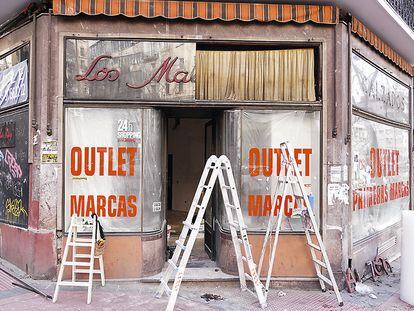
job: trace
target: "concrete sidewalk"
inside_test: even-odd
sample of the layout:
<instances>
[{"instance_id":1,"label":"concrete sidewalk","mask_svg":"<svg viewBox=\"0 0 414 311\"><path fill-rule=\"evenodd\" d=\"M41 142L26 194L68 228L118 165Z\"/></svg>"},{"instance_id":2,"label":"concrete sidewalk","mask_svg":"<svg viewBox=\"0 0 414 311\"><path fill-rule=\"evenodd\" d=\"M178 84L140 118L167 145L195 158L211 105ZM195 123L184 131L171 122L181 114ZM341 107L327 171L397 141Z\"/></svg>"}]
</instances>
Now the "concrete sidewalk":
<instances>
[{"instance_id":1,"label":"concrete sidewalk","mask_svg":"<svg viewBox=\"0 0 414 311\"><path fill-rule=\"evenodd\" d=\"M54 304L38 295L19 288L4 285L0 287L0 311L6 311L37 310L42 311L57 310L61 311L84 310L101 310L105 311L114 310L118 311L127 310L164 310L167 304L167 297L163 296L160 300L153 297L157 287L156 283L122 282L108 281L106 286L102 287L96 282L93 293L92 304L86 306L86 288L71 288L63 287L60 292L58 302ZM306 310L414 310L414 307L402 302L399 298L399 283L398 262L394 263L395 275L381 277L379 282L366 281L364 284L371 286L376 297L371 299L368 295L342 293L345 304L341 309L338 305L333 292L329 291L325 293L315 290L273 289L269 292L267 310L295 311ZM228 311L243 310L261 310L257 301L250 293L240 291L237 283L231 282L212 283L208 282L184 282L181 287L175 310L224 310ZM56 283L48 281L36 281L26 278L25 281L47 293L52 295ZM220 295L224 300L206 301L200 297L205 293ZM0 282L12 282L8 279L0 278Z\"/></svg>"}]
</instances>

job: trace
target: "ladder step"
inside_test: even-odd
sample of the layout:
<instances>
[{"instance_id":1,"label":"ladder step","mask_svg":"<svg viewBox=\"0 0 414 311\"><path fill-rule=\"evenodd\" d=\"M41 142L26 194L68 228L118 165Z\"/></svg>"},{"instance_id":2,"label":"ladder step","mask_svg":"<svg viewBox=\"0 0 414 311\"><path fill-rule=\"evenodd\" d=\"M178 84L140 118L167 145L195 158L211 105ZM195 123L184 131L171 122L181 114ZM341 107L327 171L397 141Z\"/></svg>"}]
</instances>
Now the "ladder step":
<instances>
[{"instance_id":1,"label":"ladder step","mask_svg":"<svg viewBox=\"0 0 414 311\"><path fill-rule=\"evenodd\" d=\"M89 259L91 258L91 254L77 254L73 257L78 258L85 258ZM99 256L94 256L95 259L99 258Z\"/></svg>"},{"instance_id":2,"label":"ladder step","mask_svg":"<svg viewBox=\"0 0 414 311\"><path fill-rule=\"evenodd\" d=\"M78 273L82 273L89 274L90 272L90 270L88 269L75 269L75 271L73 272ZM96 269L92 271L95 274L100 274L101 272L100 270L96 270Z\"/></svg>"},{"instance_id":3,"label":"ladder step","mask_svg":"<svg viewBox=\"0 0 414 311\"><path fill-rule=\"evenodd\" d=\"M221 187L224 189L232 189L232 187L228 185L222 185Z\"/></svg>"},{"instance_id":4,"label":"ladder step","mask_svg":"<svg viewBox=\"0 0 414 311\"><path fill-rule=\"evenodd\" d=\"M70 266L83 266L90 267L91 265L91 263L89 262L74 262L66 261L68 262L64 262L63 265Z\"/></svg>"},{"instance_id":5,"label":"ladder step","mask_svg":"<svg viewBox=\"0 0 414 311\"><path fill-rule=\"evenodd\" d=\"M73 224L73 227L79 227L77 228L81 227L88 228L93 228L93 225L91 224Z\"/></svg>"},{"instance_id":6,"label":"ladder step","mask_svg":"<svg viewBox=\"0 0 414 311\"><path fill-rule=\"evenodd\" d=\"M172 291L168 285L164 280L165 279L161 279L160 282L163 286L168 296L169 295L170 295Z\"/></svg>"},{"instance_id":7,"label":"ladder step","mask_svg":"<svg viewBox=\"0 0 414 311\"><path fill-rule=\"evenodd\" d=\"M79 282L65 281L62 281L56 285L63 286L83 286L87 287L89 286L89 282Z\"/></svg>"},{"instance_id":8,"label":"ladder step","mask_svg":"<svg viewBox=\"0 0 414 311\"><path fill-rule=\"evenodd\" d=\"M246 262L247 263L248 263L247 258L244 256L242 256L242 260ZM257 266L253 261L253 265L256 269Z\"/></svg>"},{"instance_id":9,"label":"ladder step","mask_svg":"<svg viewBox=\"0 0 414 311\"><path fill-rule=\"evenodd\" d=\"M323 262L315 258L311 259L317 264L321 266L322 267L327 268L326 264Z\"/></svg>"},{"instance_id":10,"label":"ladder step","mask_svg":"<svg viewBox=\"0 0 414 311\"><path fill-rule=\"evenodd\" d=\"M253 278L247 273L245 273L245 275L246 279L247 279L253 282Z\"/></svg>"},{"instance_id":11,"label":"ladder step","mask_svg":"<svg viewBox=\"0 0 414 311\"><path fill-rule=\"evenodd\" d=\"M245 225L244 224L241 228L240 225L238 222L234 221L233 222L229 222L229 225L237 229L243 229L241 230L246 229L247 229L247 226Z\"/></svg>"},{"instance_id":12,"label":"ladder step","mask_svg":"<svg viewBox=\"0 0 414 311\"><path fill-rule=\"evenodd\" d=\"M238 208L234 205L230 204L225 204L227 208L228 207L232 209L236 209Z\"/></svg>"},{"instance_id":13,"label":"ladder step","mask_svg":"<svg viewBox=\"0 0 414 311\"><path fill-rule=\"evenodd\" d=\"M94 244L92 243L90 243L76 242L69 242L68 244L71 246L83 246L90 247Z\"/></svg>"},{"instance_id":14,"label":"ladder step","mask_svg":"<svg viewBox=\"0 0 414 311\"><path fill-rule=\"evenodd\" d=\"M330 280L323 275L319 273L317 275L319 279L320 279L326 283L327 284L331 286L333 286L332 282L330 281L332 280Z\"/></svg>"},{"instance_id":15,"label":"ladder step","mask_svg":"<svg viewBox=\"0 0 414 311\"><path fill-rule=\"evenodd\" d=\"M179 269L178 268L178 265L177 267L176 263L173 262L172 259L169 259L168 262L174 269L175 270Z\"/></svg>"},{"instance_id":16,"label":"ladder step","mask_svg":"<svg viewBox=\"0 0 414 311\"><path fill-rule=\"evenodd\" d=\"M79 242L92 243L92 239L88 238L90 239L86 238L77 238L76 237L75 242Z\"/></svg>"},{"instance_id":17,"label":"ladder step","mask_svg":"<svg viewBox=\"0 0 414 311\"><path fill-rule=\"evenodd\" d=\"M313 248L319 251L321 251L321 248L319 246L309 242L308 245Z\"/></svg>"},{"instance_id":18,"label":"ladder step","mask_svg":"<svg viewBox=\"0 0 414 311\"><path fill-rule=\"evenodd\" d=\"M201 186L201 188L208 189L212 187L207 185L202 185L204 186Z\"/></svg>"},{"instance_id":19,"label":"ladder step","mask_svg":"<svg viewBox=\"0 0 414 311\"><path fill-rule=\"evenodd\" d=\"M178 240L177 239L175 243L177 244L178 248L179 246L183 251L187 248L186 247L183 243Z\"/></svg>"},{"instance_id":20,"label":"ladder step","mask_svg":"<svg viewBox=\"0 0 414 311\"><path fill-rule=\"evenodd\" d=\"M183 221L183 225L187 227L187 228L191 230L195 230L198 229L196 226L186 221Z\"/></svg>"},{"instance_id":21,"label":"ladder step","mask_svg":"<svg viewBox=\"0 0 414 311\"><path fill-rule=\"evenodd\" d=\"M239 238L238 239L239 243L242 244L243 244L243 240Z\"/></svg>"},{"instance_id":22,"label":"ladder step","mask_svg":"<svg viewBox=\"0 0 414 311\"><path fill-rule=\"evenodd\" d=\"M315 230L311 228L305 228L305 230L309 231L307 232L315 233Z\"/></svg>"},{"instance_id":23,"label":"ladder step","mask_svg":"<svg viewBox=\"0 0 414 311\"><path fill-rule=\"evenodd\" d=\"M198 204L196 204L195 207L200 209L204 207L203 206Z\"/></svg>"}]
</instances>

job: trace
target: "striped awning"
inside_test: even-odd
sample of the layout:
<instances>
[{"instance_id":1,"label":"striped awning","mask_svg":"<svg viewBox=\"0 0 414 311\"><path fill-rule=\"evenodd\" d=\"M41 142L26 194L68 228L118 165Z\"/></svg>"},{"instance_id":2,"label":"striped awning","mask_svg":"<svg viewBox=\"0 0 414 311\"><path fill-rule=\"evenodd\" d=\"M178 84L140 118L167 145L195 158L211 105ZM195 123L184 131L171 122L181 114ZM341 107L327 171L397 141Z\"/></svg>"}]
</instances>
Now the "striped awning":
<instances>
[{"instance_id":1,"label":"striped awning","mask_svg":"<svg viewBox=\"0 0 414 311\"><path fill-rule=\"evenodd\" d=\"M410 75L414 75L413 67L402 57L396 52L388 45L381 40L378 36L371 31L361 22L357 18L353 17L352 20L352 31L362 38L371 45L378 51L381 53L404 71Z\"/></svg>"},{"instance_id":2,"label":"striped awning","mask_svg":"<svg viewBox=\"0 0 414 311\"><path fill-rule=\"evenodd\" d=\"M339 20L339 10L334 6L308 5L272 4L196 1L141 0L53 0L53 13L57 15L76 15L82 13L89 15L97 15L101 14L109 16L123 15L129 17L135 17L140 16L148 18L161 17L168 19L182 18L187 19L219 20L228 21L238 20L242 21L281 22L288 22L292 21L297 23L314 22L320 24L336 24Z\"/></svg>"}]
</instances>

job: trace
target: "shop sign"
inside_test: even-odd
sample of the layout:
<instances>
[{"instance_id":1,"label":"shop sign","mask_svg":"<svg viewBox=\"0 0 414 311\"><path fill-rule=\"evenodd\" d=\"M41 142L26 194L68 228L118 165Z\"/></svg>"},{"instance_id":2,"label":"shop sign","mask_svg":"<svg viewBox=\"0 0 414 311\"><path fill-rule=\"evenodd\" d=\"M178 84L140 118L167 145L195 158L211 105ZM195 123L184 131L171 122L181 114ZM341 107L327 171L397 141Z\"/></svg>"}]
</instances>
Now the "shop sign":
<instances>
[{"instance_id":1,"label":"shop sign","mask_svg":"<svg viewBox=\"0 0 414 311\"><path fill-rule=\"evenodd\" d=\"M66 97L73 99L129 100L145 99L150 100L189 100L194 99L195 85L195 43L155 42L127 41L95 40L83 40L67 39L66 66L67 73L66 82Z\"/></svg>"},{"instance_id":2,"label":"shop sign","mask_svg":"<svg viewBox=\"0 0 414 311\"><path fill-rule=\"evenodd\" d=\"M13 106L28 101L28 72L27 59L3 71L0 71L0 108L5 108Z\"/></svg>"},{"instance_id":3,"label":"shop sign","mask_svg":"<svg viewBox=\"0 0 414 311\"><path fill-rule=\"evenodd\" d=\"M366 111L397 122L409 124L409 88L377 68L356 54L352 54L352 104L356 107Z\"/></svg>"},{"instance_id":4,"label":"shop sign","mask_svg":"<svg viewBox=\"0 0 414 311\"><path fill-rule=\"evenodd\" d=\"M409 135L407 130L392 127L353 115L352 159L353 163L352 170L352 183L353 201L351 206L352 210L352 236L354 242L369 236L390 226L400 221L401 217L401 210L408 209L410 200L409 165Z\"/></svg>"},{"instance_id":5,"label":"shop sign","mask_svg":"<svg viewBox=\"0 0 414 311\"><path fill-rule=\"evenodd\" d=\"M281 169L282 158L280 143L289 141L303 178L305 186L314 203L313 207L316 218L319 220L320 203L319 196L320 163L319 140L320 117L318 112L294 111L243 111L242 116L242 139L241 200L246 223L251 230L266 230L268 221L272 208L275 207L275 215L281 211L288 217L283 226L283 230L292 231L303 231L300 218L291 217L299 206L292 193L288 191L284 206L281 206L281 193L275 195L278 177Z\"/></svg>"},{"instance_id":6,"label":"shop sign","mask_svg":"<svg viewBox=\"0 0 414 311\"><path fill-rule=\"evenodd\" d=\"M141 207L141 184L140 179L142 174L141 163L141 111L137 109L100 108L98 112L92 108L70 108L66 110L65 163L65 226L69 228L70 218L73 214L87 217L96 212L106 232L141 232Z\"/></svg>"}]
</instances>

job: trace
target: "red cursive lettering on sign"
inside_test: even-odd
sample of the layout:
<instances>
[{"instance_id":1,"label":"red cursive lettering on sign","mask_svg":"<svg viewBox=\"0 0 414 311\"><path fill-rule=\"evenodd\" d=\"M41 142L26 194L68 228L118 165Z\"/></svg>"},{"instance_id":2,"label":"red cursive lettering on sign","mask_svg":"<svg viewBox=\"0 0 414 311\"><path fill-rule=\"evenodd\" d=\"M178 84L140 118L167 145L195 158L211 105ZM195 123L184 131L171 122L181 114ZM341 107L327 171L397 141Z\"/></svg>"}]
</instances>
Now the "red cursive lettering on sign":
<instances>
[{"instance_id":1,"label":"red cursive lettering on sign","mask_svg":"<svg viewBox=\"0 0 414 311\"><path fill-rule=\"evenodd\" d=\"M5 127L0 129L0 139L6 139L9 143L12 139L13 137L13 134L8 127Z\"/></svg>"},{"instance_id":2,"label":"red cursive lettering on sign","mask_svg":"<svg viewBox=\"0 0 414 311\"><path fill-rule=\"evenodd\" d=\"M172 59L169 56L152 75L148 80L141 84L136 85L128 83L125 84L131 88L138 89L144 87L153 81L156 81L158 84L164 76L167 83L173 83L171 82L179 83L189 83L192 79L192 75L187 71L179 70L174 73L171 78L171 70L178 58L178 56Z\"/></svg>"},{"instance_id":3,"label":"red cursive lettering on sign","mask_svg":"<svg viewBox=\"0 0 414 311\"><path fill-rule=\"evenodd\" d=\"M120 75L120 74L119 70L115 69L110 70L106 67L102 67L96 70L92 76L91 74L92 72L99 61L103 59L112 59L112 56L106 55L101 55L94 59L84 74L79 74L75 76L75 80L80 81L86 80L89 81L101 81L107 78L109 82L110 81L114 81L117 80Z\"/></svg>"}]
</instances>

